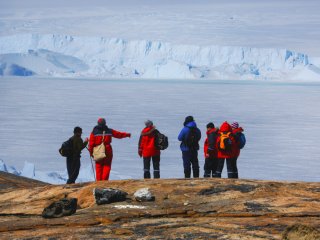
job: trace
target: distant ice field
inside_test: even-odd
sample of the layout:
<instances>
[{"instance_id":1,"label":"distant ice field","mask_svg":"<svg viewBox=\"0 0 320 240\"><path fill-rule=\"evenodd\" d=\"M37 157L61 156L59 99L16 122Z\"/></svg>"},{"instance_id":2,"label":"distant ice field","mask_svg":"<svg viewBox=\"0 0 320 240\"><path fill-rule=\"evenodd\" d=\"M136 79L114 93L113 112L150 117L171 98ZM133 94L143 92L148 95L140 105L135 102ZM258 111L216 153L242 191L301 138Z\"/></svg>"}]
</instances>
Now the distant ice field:
<instances>
[{"instance_id":1,"label":"distant ice field","mask_svg":"<svg viewBox=\"0 0 320 240\"><path fill-rule=\"evenodd\" d=\"M238 160L239 178L275 180L319 181L320 164L319 160L320 150L318 142L320 131L320 112L318 110L320 83L281 83L258 81L227 81L159 80L67 79L5 78L0 79L0 159L20 170L23 166L25 161L34 163L37 171L64 171L66 160L59 155L58 150L62 142L72 135L73 128L80 125L83 129L83 138L88 137L99 117L105 117L109 127L121 131L131 132L133 137L124 139L113 139L114 156L111 175L111 179L141 178L143 174L142 160L137 153L139 135L146 119L151 119L160 131L169 136L169 148L161 153L161 178L183 178L182 158L177 137L183 125L184 118L189 115L193 115L202 133L201 148L199 155L201 176L203 176L203 144L205 137L205 125L212 120L218 127L224 121L238 121L245 131L247 143ZM82 167L88 166L90 162L88 152L84 150L82 156ZM222 175L226 178L226 168Z\"/></svg>"}]
</instances>

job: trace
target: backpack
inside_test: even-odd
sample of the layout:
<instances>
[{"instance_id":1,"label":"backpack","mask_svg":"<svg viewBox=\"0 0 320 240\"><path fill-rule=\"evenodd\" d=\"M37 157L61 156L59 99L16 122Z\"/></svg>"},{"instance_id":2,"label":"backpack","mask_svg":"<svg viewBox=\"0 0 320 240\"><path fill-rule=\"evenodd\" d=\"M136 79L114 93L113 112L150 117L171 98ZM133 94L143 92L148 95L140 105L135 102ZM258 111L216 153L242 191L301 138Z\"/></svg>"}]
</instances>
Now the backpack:
<instances>
[{"instance_id":1,"label":"backpack","mask_svg":"<svg viewBox=\"0 0 320 240\"><path fill-rule=\"evenodd\" d=\"M198 139L197 129L195 128L189 128L189 132L186 137L185 144L190 150L199 150L199 146Z\"/></svg>"},{"instance_id":2,"label":"backpack","mask_svg":"<svg viewBox=\"0 0 320 240\"><path fill-rule=\"evenodd\" d=\"M220 137L220 141L218 145L219 149L224 150L222 151L230 152L232 149L232 141L230 137L231 133L232 132L229 132L225 133L221 133Z\"/></svg>"},{"instance_id":3,"label":"backpack","mask_svg":"<svg viewBox=\"0 0 320 240\"><path fill-rule=\"evenodd\" d=\"M67 199L69 198L63 198L58 201L54 202L44 209L42 213L42 217L45 218L56 218L65 216L69 216L75 213L77 209L77 198L73 198Z\"/></svg>"},{"instance_id":4,"label":"backpack","mask_svg":"<svg viewBox=\"0 0 320 240\"><path fill-rule=\"evenodd\" d=\"M66 157L70 157L72 155L73 149L73 143L72 138L69 138L67 141L63 142L60 149L59 150L59 154L60 152L61 156Z\"/></svg>"},{"instance_id":5,"label":"backpack","mask_svg":"<svg viewBox=\"0 0 320 240\"><path fill-rule=\"evenodd\" d=\"M164 149L168 148L169 143L168 142L168 137L161 133L157 130L156 129L155 135L155 139L154 144L157 149L162 150L166 150Z\"/></svg>"},{"instance_id":6,"label":"backpack","mask_svg":"<svg viewBox=\"0 0 320 240\"><path fill-rule=\"evenodd\" d=\"M241 149L245 146L246 142L246 140L245 135L241 132L240 132L236 134L239 145L240 150Z\"/></svg>"}]
</instances>

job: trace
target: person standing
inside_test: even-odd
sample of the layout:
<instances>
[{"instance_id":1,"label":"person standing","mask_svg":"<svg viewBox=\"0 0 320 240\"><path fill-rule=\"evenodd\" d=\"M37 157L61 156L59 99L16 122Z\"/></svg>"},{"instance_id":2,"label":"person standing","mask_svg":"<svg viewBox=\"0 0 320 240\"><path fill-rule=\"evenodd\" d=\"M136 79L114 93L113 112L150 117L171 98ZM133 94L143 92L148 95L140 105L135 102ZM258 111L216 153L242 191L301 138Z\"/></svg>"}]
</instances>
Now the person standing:
<instances>
[{"instance_id":1,"label":"person standing","mask_svg":"<svg viewBox=\"0 0 320 240\"><path fill-rule=\"evenodd\" d=\"M232 133L234 137L235 141L235 143L233 146L233 157L234 159L236 172L235 172L238 179L238 177L237 160L240 154L241 149L245 146L246 142L246 138L245 137L243 128L239 126L238 122L233 122L231 125L232 129Z\"/></svg>"},{"instance_id":2,"label":"person standing","mask_svg":"<svg viewBox=\"0 0 320 240\"><path fill-rule=\"evenodd\" d=\"M211 122L207 124L207 133L206 131L207 137L204 144L204 153L205 157L204 172L204 176L205 178L210 177L215 177L217 167L218 163L217 148L216 144L217 146L218 129L216 129L214 124Z\"/></svg>"},{"instance_id":3,"label":"person standing","mask_svg":"<svg viewBox=\"0 0 320 240\"><path fill-rule=\"evenodd\" d=\"M145 127L142 131L140 137L138 147L138 153L140 157L143 157L144 173L144 178L147 179L151 178L150 169L150 164L152 158L153 167L154 171L153 173L154 177L155 178L160 178L160 150L156 148L155 143L156 134L158 130L156 128L151 120L147 120L145 123Z\"/></svg>"},{"instance_id":4,"label":"person standing","mask_svg":"<svg viewBox=\"0 0 320 240\"><path fill-rule=\"evenodd\" d=\"M222 178L221 177L221 176L223 169L225 160L226 160L227 166L228 178L238 178L238 172L235 155L235 150L234 152L236 142L233 134L232 133L232 128L230 124L226 121L222 123L222 124L219 131L219 137L217 138L218 154L218 164L216 172L216 177Z\"/></svg>"},{"instance_id":5,"label":"person standing","mask_svg":"<svg viewBox=\"0 0 320 240\"><path fill-rule=\"evenodd\" d=\"M180 133L177 140L181 141L180 148L182 152L183 163L184 171L185 178L190 178L191 176L191 168L192 166L193 176L195 178L199 178L199 163L198 158L199 142L201 138L201 132L197 126L193 118L193 116L187 116L184 122L184 126Z\"/></svg>"},{"instance_id":6,"label":"person standing","mask_svg":"<svg viewBox=\"0 0 320 240\"><path fill-rule=\"evenodd\" d=\"M67 168L68 176L67 184L74 184L79 174L81 164L80 161L81 155L81 151L86 147L88 143L88 139L86 138L84 142L81 137L82 133L82 129L79 126L75 127L73 133L75 134L71 137L72 145L72 154L68 155L66 159Z\"/></svg>"},{"instance_id":7,"label":"person standing","mask_svg":"<svg viewBox=\"0 0 320 240\"><path fill-rule=\"evenodd\" d=\"M113 152L111 144L112 140L112 136L119 139L129 137L130 139L131 135L130 133L122 132L117 131L108 127L104 118L99 118L97 124L93 129L93 130L90 135L89 146L88 150L89 150L91 156L93 156L93 152L94 148L102 143L102 141L104 142L105 150L106 157L101 160L96 162L96 177L97 181L106 180L110 179L109 178L113 156Z\"/></svg>"}]
</instances>

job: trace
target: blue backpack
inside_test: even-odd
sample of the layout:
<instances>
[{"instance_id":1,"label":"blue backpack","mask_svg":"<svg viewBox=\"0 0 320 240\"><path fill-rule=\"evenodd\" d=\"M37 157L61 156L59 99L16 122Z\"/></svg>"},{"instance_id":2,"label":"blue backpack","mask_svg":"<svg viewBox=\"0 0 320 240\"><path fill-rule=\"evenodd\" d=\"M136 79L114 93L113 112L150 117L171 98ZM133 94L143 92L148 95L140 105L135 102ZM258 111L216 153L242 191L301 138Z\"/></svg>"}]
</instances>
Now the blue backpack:
<instances>
[{"instance_id":1,"label":"blue backpack","mask_svg":"<svg viewBox=\"0 0 320 240\"><path fill-rule=\"evenodd\" d=\"M246 144L246 140L245 136L242 132L238 132L240 133L237 133L237 138L239 143L239 147L240 149L244 148L245 144Z\"/></svg>"}]
</instances>

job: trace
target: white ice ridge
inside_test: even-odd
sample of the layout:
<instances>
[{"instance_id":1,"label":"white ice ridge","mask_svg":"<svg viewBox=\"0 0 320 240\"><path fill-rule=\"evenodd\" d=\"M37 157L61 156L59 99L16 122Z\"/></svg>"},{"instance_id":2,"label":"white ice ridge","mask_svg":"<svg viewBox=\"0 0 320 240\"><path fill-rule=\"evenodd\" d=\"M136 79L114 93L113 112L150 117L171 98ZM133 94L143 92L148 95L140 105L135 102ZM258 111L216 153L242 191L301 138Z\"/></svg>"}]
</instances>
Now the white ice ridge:
<instances>
[{"instance_id":1,"label":"white ice ridge","mask_svg":"<svg viewBox=\"0 0 320 240\"><path fill-rule=\"evenodd\" d=\"M247 80L256 79L311 81L320 79L320 69L309 61L307 55L284 49L239 47L229 46L214 46L178 45L165 42L141 40L131 41L116 38L72 36L48 34L44 35L34 34L25 34L10 36L0 37L0 75L17 75L21 76L32 75L60 77L103 77L126 78L161 79L216 79Z\"/></svg>"}]
</instances>

